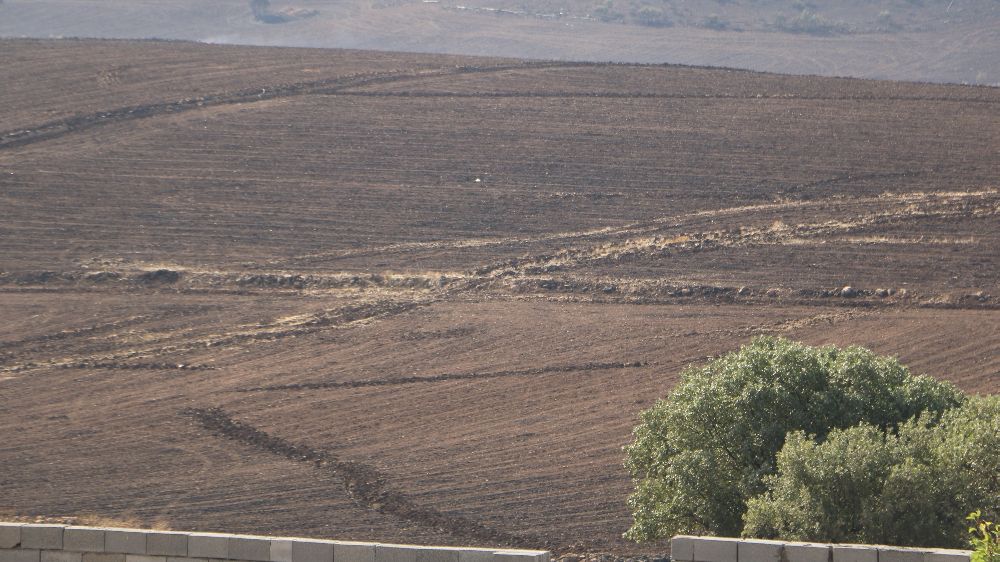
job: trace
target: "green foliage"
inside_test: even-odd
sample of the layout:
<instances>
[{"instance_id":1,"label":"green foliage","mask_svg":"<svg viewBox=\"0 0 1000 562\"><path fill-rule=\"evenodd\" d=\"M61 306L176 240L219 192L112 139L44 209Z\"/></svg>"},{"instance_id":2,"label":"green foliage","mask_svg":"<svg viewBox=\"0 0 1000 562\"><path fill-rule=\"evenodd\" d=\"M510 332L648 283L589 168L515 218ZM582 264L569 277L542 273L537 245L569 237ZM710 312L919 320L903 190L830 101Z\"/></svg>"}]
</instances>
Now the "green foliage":
<instances>
[{"instance_id":1,"label":"green foliage","mask_svg":"<svg viewBox=\"0 0 1000 562\"><path fill-rule=\"evenodd\" d=\"M918 417L900 427L897 435L868 424L830 433L822 442L800 432L791 434L777 458L778 472L766 478L768 492L749 500L743 534L760 537L836 542L856 542L921 546L962 547L967 532L962 519L972 506L985 505L993 511L1000 507L1000 397L973 397L960 407L945 412L939 419Z\"/></svg>"},{"instance_id":2,"label":"green foliage","mask_svg":"<svg viewBox=\"0 0 1000 562\"><path fill-rule=\"evenodd\" d=\"M642 5L633 11L632 15L635 21L642 25L656 27L665 27L673 25L666 13L659 7L648 5Z\"/></svg>"},{"instance_id":3,"label":"green foliage","mask_svg":"<svg viewBox=\"0 0 1000 562\"><path fill-rule=\"evenodd\" d=\"M729 28L729 22L725 19L714 13L706 17L703 23L704 27L717 30L725 30Z\"/></svg>"},{"instance_id":4,"label":"green foliage","mask_svg":"<svg viewBox=\"0 0 1000 562\"><path fill-rule=\"evenodd\" d=\"M712 533L733 536L741 531L748 500L766 491L766 477L776 471L776 458L790 432L802 432L822 441L835 428L847 428L865 422L881 430L895 431L901 423L924 411L929 421L962 402L962 396L954 387L923 376L913 376L893 358L878 356L863 348L811 347L784 339L763 337L702 367L686 369L676 390L642 414L631 444L626 447L626 464L636 488L629 500L635 523L625 536L635 540L650 540L680 533Z\"/></svg>"},{"instance_id":5,"label":"green foliage","mask_svg":"<svg viewBox=\"0 0 1000 562\"><path fill-rule=\"evenodd\" d=\"M1000 523L995 524L983 517L981 510L976 510L965 518L973 524L967 529L971 537L969 542L973 549L970 562L1000 562Z\"/></svg>"},{"instance_id":6,"label":"green foliage","mask_svg":"<svg viewBox=\"0 0 1000 562\"><path fill-rule=\"evenodd\" d=\"M780 15L776 17L773 24L778 30L793 33L801 33L821 35L829 35L841 33L848 33L852 31L851 26L841 21L832 21L808 8L803 8L799 13L790 18Z\"/></svg>"},{"instance_id":7,"label":"green foliage","mask_svg":"<svg viewBox=\"0 0 1000 562\"><path fill-rule=\"evenodd\" d=\"M900 27L893 19L891 13L887 10L881 10L877 16L875 23L875 30L885 32L900 31Z\"/></svg>"},{"instance_id":8,"label":"green foliage","mask_svg":"<svg viewBox=\"0 0 1000 562\"><path fill-rule=\"evenodd\" d=\"M898 447L886 438L886 433L873 425L865 424L842 430L832 430L825 442L818 444L802 431L791 433L777 458L779 474L766 477L768 492L750 499L745 517L744 533L749 536L795 540L810 540L816 536L828 537L831 542L873 542L863 535L863 530L872 526L871 517L878 511L874 499L878 496L891 469L899 457Z\"/></svg>"},{"instance_id":9,"label":"green foliage","mask_svg":"<svg viewBox=\"0 0 1000 562\"><path fill-rule=\"evenodd\" d=\"M621 12L615 9L615 7L611 0L606 0L601 4L597 5L593 10L593 16L601 21L608 22L623 22L626 16Z\"/></svg>"}]
</instances>

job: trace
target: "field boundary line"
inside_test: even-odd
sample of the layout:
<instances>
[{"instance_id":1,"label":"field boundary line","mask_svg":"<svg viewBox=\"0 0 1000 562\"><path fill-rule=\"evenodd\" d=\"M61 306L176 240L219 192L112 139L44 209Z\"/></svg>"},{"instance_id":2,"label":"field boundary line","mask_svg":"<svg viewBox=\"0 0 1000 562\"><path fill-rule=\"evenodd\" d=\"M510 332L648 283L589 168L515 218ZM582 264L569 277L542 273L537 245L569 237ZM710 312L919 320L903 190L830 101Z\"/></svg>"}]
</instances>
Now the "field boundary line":
<instances>
[{"instance_id":1,"label":"field boundary line","mask_svg":"<svg viewBox=\"0 0 1000 562\"><path fill-rule=\"evenodd\" d=\"M391 488L386 475L373 466L355 461L344 460L331 452L292 442L270 434L247 423L235 419L220 407L192 408L182 410L181 414L193 420L202 428L214 435L274 455L293 461L312 465L316 469L325 470L342 479L347 495L360 507L409 521L418 525L445 532L458 538L517 547L549 547L548 541L541 538L506 532L458 515L446 514L436 509L419 505L407 495Z\"/></svg>"},{"instance_id":2,"label":"field boundary line","mask_svg":"<svg viewBox=\"0 0 1000 562\"><path fill-rule=\"evenodd\" d=\"M487 380L510 377L541 376L552 374L563 374L601 370L612 370L644 367L645 363L638 361L634 362L594 362L577 365L567 365L487 372L449 373L434 375L352 381L334 381L263 386L235 390L234 392L280 391L285 390L309 390L376 387L472 380Z\"/></svg>"},{"instance_id":3,"label":"field boundary line","mask_svg":"<svg viewBox=\"0 0 1000 562\"><path fill-rule=\"evenodd\" d=\"M360 73L313 81L242 90L237 92L211 94L199 97L114 108L0 132L0 150L38 143L99 126L180 113L199 109L226 105L245 104L290 97L314 94L332 94L346 89L423 78L478 73L501 72L510 70L583 66L588 63L550 62L527 62L485 66L462 66L406 72Z\"/></svg>"}]
</instances>

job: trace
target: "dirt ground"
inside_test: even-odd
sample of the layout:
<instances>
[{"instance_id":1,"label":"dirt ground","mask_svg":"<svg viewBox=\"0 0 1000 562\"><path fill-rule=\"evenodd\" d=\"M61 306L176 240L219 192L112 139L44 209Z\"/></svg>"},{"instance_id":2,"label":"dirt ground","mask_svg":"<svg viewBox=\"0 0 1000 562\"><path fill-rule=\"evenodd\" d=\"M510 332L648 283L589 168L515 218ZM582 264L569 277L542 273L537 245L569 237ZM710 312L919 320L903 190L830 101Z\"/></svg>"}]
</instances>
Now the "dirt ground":
<instances>
[{"instance_id":1,"label":"dirt ground","mask_svg":"<svg viewBox=\"0 0 1000 562\"><path fill-rule=\"evenodd\" d=\"M91 517L168 527L402 542L545 547L562 554L656 555L667 546L626 543L628 478L620 463L638 412L669 392L684 368L732 350L759 334L781 335L814 344L862 344L973 393L1000 389L1000 160L998 89L784 76L672 66L595 65L361 52L198 46L180 43L0 40L0 187L0 512L10 516Z\"/></svg>"}]
</instances>

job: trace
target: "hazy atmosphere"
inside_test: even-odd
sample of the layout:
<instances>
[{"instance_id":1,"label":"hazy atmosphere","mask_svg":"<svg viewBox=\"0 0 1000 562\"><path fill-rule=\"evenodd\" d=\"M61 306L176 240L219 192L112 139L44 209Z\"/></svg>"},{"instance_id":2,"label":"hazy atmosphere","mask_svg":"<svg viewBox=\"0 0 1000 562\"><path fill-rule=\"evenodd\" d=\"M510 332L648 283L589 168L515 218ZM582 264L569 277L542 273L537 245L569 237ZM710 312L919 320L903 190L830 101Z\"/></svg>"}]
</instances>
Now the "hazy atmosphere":
<instances>
[{"instance_id":1,"label":"hazy atmosphere","mask_svg":"<svg viewBox=\"0 0 1000 562\"><path fill-rule=\"evenodd\" d=\"M786 73L978 84L1000 84L1000 3L995 0L843 0L838 2L790 0L280 0L3 0L0 4L0 37L63 37L183 39L210 43L371 49L548 59L710 65Z\"/></svg>"}]
</instances>

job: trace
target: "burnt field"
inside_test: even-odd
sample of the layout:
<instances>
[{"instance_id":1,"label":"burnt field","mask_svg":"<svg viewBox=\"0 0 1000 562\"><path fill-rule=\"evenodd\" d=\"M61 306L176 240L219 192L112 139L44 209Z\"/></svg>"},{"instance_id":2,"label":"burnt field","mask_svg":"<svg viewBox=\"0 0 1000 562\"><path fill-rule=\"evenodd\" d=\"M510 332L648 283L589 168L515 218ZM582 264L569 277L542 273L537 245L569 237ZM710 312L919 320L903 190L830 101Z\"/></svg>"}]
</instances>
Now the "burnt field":
<instances>
[{"instance_id":1,"label":"burnt field","mask_svg":"<svg viewBox=\"0 0 1000 562\"><path fill-rule=\"evenodd\" d=\"M996 392L1000 384L1000 93L998 89L772 75L686 67L579 64L367 52L197 46L185 43L0 40L0 263L0 512L8 516L97 516L191 528L403 542L533 546L564 553L656 554L666 545L632 545L619 537L629 524L622 452L638 413L670 390L683 367L732 350L759 334L785 335L808 343L863 344L971 392Z\"/></svg>"}]
</instances>

